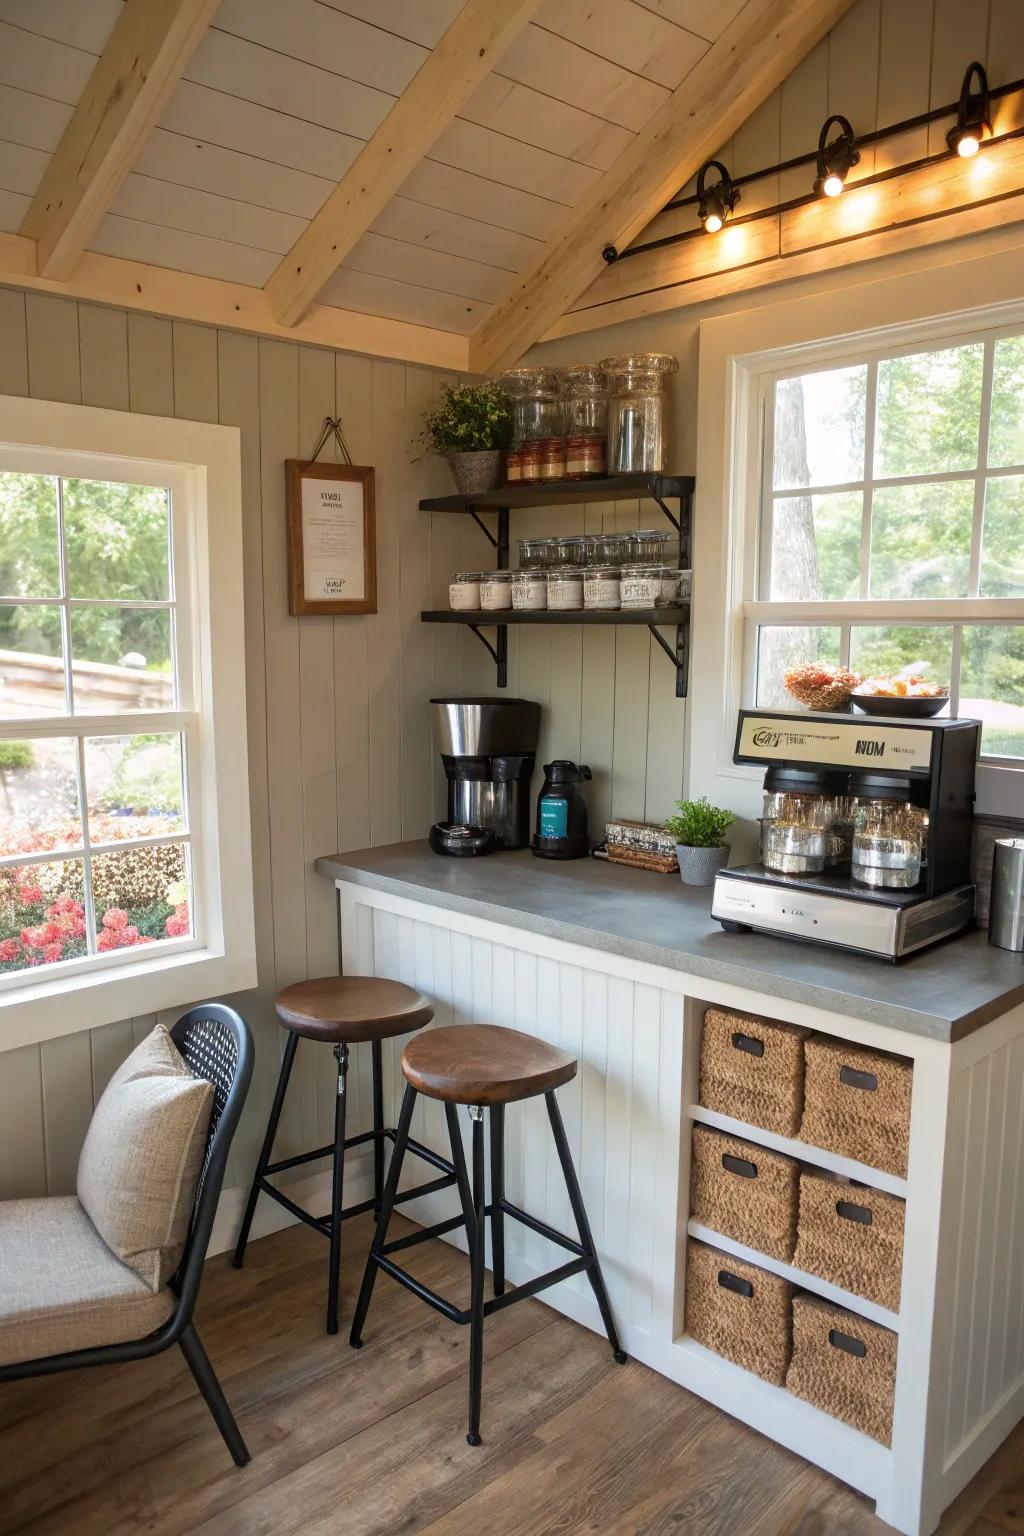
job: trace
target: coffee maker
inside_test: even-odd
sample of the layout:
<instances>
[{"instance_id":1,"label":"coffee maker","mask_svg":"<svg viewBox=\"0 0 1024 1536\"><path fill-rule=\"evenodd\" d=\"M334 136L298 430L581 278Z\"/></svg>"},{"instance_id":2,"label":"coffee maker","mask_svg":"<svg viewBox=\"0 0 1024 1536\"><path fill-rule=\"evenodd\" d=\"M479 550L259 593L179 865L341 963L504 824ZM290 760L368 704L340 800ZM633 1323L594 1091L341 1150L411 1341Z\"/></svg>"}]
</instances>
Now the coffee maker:
<instances>
[{"instance_id":1,"label":"coffee maker","mask_svg":"<svg viewBox=\"0 0 1024 1536\"><path fill-rule=\"evenodd\" d=\"M722 870L716 878L711 913L730 932L753 930L803 939L893 961L969 927L974 915L974 889L970 875L974 779L980 724L971 720L866 716L849 713L797 713L753 709L740 711L734 761L766 768L761 862Z\"/></svg>"},{"instance_id":2,"label":"coffee maker","mask_svg":"<svg viewBox=\"0 0 1024 1536\"><path fill-rule=\"evenodd\" d=\"M486 854L501 849L526 848L530 837L530 789L540 724L540 705L523 699L445 698L431 700L434 723L447 781L447 820L431 828L429 843L435 852L453 856Z\"/></svg>"}]
</instances>

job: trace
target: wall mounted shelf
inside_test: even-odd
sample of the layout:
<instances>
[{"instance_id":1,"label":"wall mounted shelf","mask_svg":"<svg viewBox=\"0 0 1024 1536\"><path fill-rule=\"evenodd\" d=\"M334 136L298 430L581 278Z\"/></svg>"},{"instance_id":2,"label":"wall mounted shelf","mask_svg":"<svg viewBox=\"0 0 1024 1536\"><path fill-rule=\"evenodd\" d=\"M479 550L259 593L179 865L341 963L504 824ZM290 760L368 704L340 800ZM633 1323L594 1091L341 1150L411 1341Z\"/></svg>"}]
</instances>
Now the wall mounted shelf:
<instances>
[{"instance_id":1,"label":"wall mounted shelf","mask_svg":"<svg viewBox=\"0 0 1024 1536\"><path fill-rule=\"evenodd\" d=\"M511 510L540 507L560 507L647 497L653 499L680 536L680 565L685 568L690 565L692 496L695 484L693 476L669 476L651 472L521 486L508 486L472 496L454 495L420 500L421 511L458 513L473 517L496 551L497 569L509 569L509 522ZM458 623L471 629L496 662L498 688L507 687L507 625L512 624L597 624L619 626L644 625L676 668L676 697L687 696L690 604L676 606L644 610L521 611L509 610L493 615L475 611L428 610L421 613L423 623ZM497 531L493 531L479 514L487 512L497 513ZM674 626L676 630L674 646L667 641L658 626ZM492 627L497 631L494 644L480 630ZM678 515L670 509L669 501L678 502Z\"/></svg>"}]
</instances>

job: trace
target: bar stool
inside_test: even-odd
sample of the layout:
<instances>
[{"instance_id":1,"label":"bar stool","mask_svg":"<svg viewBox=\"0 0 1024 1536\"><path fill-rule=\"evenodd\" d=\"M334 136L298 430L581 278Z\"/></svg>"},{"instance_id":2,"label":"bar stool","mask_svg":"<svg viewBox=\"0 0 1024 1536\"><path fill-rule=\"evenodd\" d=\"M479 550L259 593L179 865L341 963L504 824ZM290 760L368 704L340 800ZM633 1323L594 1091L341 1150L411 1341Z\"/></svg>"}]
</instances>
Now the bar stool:
<instances>
[{"instance_id":1,"label":"bar stool","mask_svg":"<svg viewBox=\"0 0 1024 1536\"><path fill-rule=\"evenodd\" d=\"M561 1050L520 1032L498 1026L467 1025L434 1029L406 1044L401 1067L407 1082L373 1244L369 1253L350 1334L351 1345L359 1349L377 1270L382 1270L452 1321L471 1325L468 1444L480 1445L484 1317L583 1271L588 1275L616 1363L625 1362L554 1090L576 1076L578 1060ZM506 1200L504 1192L503 1140L505 1105L544 1094L551 1129L578 1232L576 1242ZM418 1092L443 1102L462 1214L389 1243L386 1238L406 1150L415 1150L408 1133ZM471 1297L469 1309L462 1310L421 1283L392 1260L392 1254L465 1225L470 1253ZM505 1291L504 1216L514 1218L574 1255L568 1262L510 1291ZM472 1126L472 1190L469 1180L457 1113L458 1104L468 1105ZM485 1221L491 1217L493 1298L484 1300ZM485 1202L483 1108L489 1109L491 1180L491 1204Z\"/></svg>"},{"instance_id":2,"label":"bar stool","mask_svg":"<svg viewBox=\"0 0 1024 1536\"><path fill-rule=\"evenodd\" d=\"M335 976L299 982L282 990L276 998L276 1013L288 1033L278 1082L234 1254L234 1267L241 1268L259 1193L270 1195L296 1218L331 1238L326 1328L329 1333L338 1332L338 1299L342 1221L370 1210L380 1211L384 1186L384 1142L396 1140L396 1130L384 1126L381 1041L421 1028L434 1017L431 1003L413 988L392 980L359 976ZM329 1144L273 1163L270 1159L300 1037L332 1044L338 1067L334 1141ZM330 1213L317 1219L269 1182L269 1176L329 1156L333 1158L332 1200ZM350 1045L369 1041L372 1055L373 1129L346 1138L347 1079ZM374 1197L343 1209L344 1152L372 1141L374 1162ZM442 1172L442 1176L396 1197L402 1201L452 1186L457 1181L454 1165L406 1135L405 1147Z\"/></svg>"}]
</instances>

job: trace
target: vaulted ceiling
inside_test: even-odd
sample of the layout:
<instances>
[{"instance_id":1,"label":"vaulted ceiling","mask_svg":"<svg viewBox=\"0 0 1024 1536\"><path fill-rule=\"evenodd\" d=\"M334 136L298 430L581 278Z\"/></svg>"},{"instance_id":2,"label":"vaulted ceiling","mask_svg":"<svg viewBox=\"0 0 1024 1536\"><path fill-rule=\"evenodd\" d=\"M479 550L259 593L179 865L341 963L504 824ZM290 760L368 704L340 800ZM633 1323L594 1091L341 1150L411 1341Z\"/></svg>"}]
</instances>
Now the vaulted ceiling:
<instances>
[{"instance_id":1,"label":"vaulted ceiling","mask_svg":"<svg viewBox=\"0 0 1024 1536\"><path fill-rule=\"evenodd\" d=\"M845 0L212 0L0 0L0 279L456 368L491 368L515 359L557 319L601 269L601 247L629 239L759 103L848 7Z\"/></svg>"}]
</instances>

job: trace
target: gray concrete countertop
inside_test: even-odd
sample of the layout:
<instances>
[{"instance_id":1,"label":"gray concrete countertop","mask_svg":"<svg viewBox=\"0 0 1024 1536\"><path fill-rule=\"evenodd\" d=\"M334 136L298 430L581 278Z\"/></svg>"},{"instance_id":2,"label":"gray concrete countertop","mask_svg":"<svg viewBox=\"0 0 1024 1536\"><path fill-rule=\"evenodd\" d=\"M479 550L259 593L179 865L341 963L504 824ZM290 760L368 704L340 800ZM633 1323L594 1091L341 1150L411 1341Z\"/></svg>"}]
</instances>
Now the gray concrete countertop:
<instances>
[{"instance_id":1,"label":"gray concrete countertop","mask_svg":"<svg viewBox=\"0 0 1024 1536\"><path fill-rule=\"evenodd\" d=\"M840 1013L945 1042L959 1039L1024 1001L1024 957L990 946L984 934L974 931L895 965L804 943L755 934L728 934L709 917L710 891L686 889L677 878L628 869L592 859L558 862L537 859L527 852L459 859L436 856L423 840L319 858L316 865L321 874L576 944Z\"/></svg>"}]
</instances>

